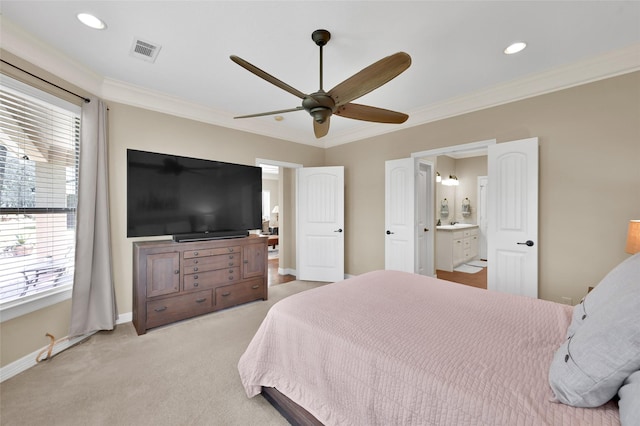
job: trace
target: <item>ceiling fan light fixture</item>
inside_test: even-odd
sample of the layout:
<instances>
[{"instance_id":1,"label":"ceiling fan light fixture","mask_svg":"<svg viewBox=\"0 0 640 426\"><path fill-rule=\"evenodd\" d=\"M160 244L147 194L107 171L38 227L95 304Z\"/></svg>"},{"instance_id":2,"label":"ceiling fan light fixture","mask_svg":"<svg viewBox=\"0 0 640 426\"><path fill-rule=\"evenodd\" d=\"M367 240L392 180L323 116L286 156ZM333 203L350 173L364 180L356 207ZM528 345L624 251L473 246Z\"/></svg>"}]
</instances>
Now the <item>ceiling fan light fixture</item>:
<instances>
[{"instance_id":1,"label":"ceiling fan light fixture","mask_svg":"<svg viewBox=\"0 0 640 426\"><path fill-rule=\"evenodd\" d=\"M324 123L327 119L332 113L331 109L322 107L314 109L312 111L311 109L310 113L315 121L320 124Z\"/></svg>"},{"instance_id":2,"label":"ceiling fan light fixture","mask_svg":"<svg viewBox=\"0 0 640 426\"><path fill-rule=\"evenodd\" d=\"M91 14L87 13L77 13L77 19L85 25L93 29L102 30L106 29L106 23L97 17Z\"/></svg>"},{"instance_id":3,"label":"ceiling fan light fixture","mask_svg":"<svg viewBox=\"0 0 640 426\"><path fill-rule=\"evenodd\" d=\"M520 52L526 48L527 44L524 42L514 42L508 46L504 49L504 53L508 55L514 54Z\"/></svg>"}]
</instances>

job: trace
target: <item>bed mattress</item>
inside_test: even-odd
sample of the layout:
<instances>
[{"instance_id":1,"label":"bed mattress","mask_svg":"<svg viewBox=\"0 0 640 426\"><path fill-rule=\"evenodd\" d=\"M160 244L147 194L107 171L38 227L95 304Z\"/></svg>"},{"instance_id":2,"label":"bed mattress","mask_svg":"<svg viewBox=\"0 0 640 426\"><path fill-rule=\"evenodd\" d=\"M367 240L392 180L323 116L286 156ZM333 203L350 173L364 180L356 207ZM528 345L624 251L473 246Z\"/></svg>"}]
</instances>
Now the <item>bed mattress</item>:
<instances>
[{"instance_id":1,"label":"bed mattress","mask_svg":"<svg viewBox=\"0 0 640 426\"><path fill-rule=\"evenodd\" d=\"M620 425L617 404L612 402L594 409L575 408L555 402L548 381L548 371L554 352L565 338L573 307L542 300L488 291L427 277L395 271L376 271L294 295L279 302L272 307L239 363L239 371L242 383L249 398L259 394L262 386L275 388L327 425Z\"/></svg>"}]
</instances>

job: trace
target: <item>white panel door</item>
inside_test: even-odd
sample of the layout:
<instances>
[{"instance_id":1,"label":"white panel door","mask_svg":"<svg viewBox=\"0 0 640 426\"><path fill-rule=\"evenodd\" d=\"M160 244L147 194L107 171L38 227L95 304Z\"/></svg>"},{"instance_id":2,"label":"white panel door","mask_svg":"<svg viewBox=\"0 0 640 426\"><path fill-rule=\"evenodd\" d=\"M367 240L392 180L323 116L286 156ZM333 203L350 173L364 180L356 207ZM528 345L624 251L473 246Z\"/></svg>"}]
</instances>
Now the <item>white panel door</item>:
<instances>
[{"instance_id":1,"label":"white panel door","mask_svg":"<svg viewBox=\"0 0 640 426\"><path fill-rule=\"evenodd\" d=\"M335 282L344 279L344 167L301 168L297 169L297 267L297 278L301 280Z\"/></svg>"},{"instance_id":2,"label":"white panel door","mask_svg":"<svg viewBox=\"0 0 640 426\"><path fill-rule=\"evenodd\" d=\"M385 270L396 270L414 273L416 269L415 260L415 158L410 158L386 161L385 166Z\"/></svg>"},{"instance_id":3,"label":"white panel door","mask_svg":"<svg viewBox=\"0 0 640 426\"><path fill-rule=\"evenodd\" d=\"M490 191L488 191L488 289L538 298L538 138L531 138L511 142L495 144L488 148L488 168Z\"/></svg>"}]
</instances>

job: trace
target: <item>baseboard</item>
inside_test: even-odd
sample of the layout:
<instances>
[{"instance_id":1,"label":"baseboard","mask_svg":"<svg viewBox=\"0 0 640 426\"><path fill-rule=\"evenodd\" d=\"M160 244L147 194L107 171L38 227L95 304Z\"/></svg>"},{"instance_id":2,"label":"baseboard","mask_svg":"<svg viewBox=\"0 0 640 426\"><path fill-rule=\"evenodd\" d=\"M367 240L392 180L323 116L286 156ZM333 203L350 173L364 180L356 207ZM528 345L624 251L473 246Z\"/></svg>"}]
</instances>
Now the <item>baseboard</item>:
<instances>
[{"instance_id":1,"label":"baseboard","mask_svg":"<svg viewBox=\"0 0 640 426\"><path fill-rule=\"evenodd\" d=\"M295 269L285 268L278 268L278 274L283 275L292 275L297 277L297 272ZM347 279L355 276L357 275L349 274L344 274L344 278Z\"/></svg>"},{"instance_id":2,"label":"baseboard","mask_svg":"<svg viewBox=\"0 0 640 426\"><path fill-rule=\"evenodd\" d=\"M295 269L287 268L280 268L279 266L278 270L278 274L283 275L292 275L297 277L297 272Z\"/></svg>"},{"instance_id":3,"label":"baseboard","mask_svg":"<svg viewBox=\"0 0 640 426\"><path fill-rule=\"evenodd\" d=\"M25 356L5 366L0 368L0 383L1 383L10 378L38 364L36 360L40 353L48 348L48 346L44 346L44 347ZM54 347L51 356L58 354L89 337L95 333L91 333L58 343ZM132 321L132 312L123 314L119 314L119 317L115 325L126 323Z\"/></svg>"}]
</instances>

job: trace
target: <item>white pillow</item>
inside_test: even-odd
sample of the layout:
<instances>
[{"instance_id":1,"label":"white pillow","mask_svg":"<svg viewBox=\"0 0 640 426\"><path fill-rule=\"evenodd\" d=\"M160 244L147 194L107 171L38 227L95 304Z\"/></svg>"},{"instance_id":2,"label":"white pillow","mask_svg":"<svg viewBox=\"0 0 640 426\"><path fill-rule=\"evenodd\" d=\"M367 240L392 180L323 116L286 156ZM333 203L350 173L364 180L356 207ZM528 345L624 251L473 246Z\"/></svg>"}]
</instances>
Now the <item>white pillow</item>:
<instances>
[{"instance_id":1,"label":"white pillow","mask_svg":"<svg viewBox=\"0 0 640 426\"><path fill-rule=\"evenodd\" d=\"M618 392L619 400L619 408L621 424L623 426L637 426L640 421L640 370L633 373L624 381L623 385Z\"/></svg>"},{"instance_id":2,"label":"white pillow","mask_svg":"<svg viewBox=\"0 0 640 426\"><path fill-rule=\"evenodd\" d=\"M588 316L595 313L608 300L618 294L621 288L631 285L638 285L640 280L640 253L637 253L619 264L606 275L579 304L574 307L572 321L567 331L567 338L573 335Z\"/></svg>"},{"instance_id":3,"label":"white pillow","mask_svg":"<svg viewBox=\"0 0 640 426\"><path fill-rule=\"evenodd\" d=\"M602 405L614 397L626 378L633 372L640 369L640 256L635 255L614 269L596 288L603 286L599 292L592 291L597 297L592 298L591 294L585 299L586 317L580 317L579 324L571 330L568 338L556 352L549 370L549 382L558 400L566 404L579 407L594 407Z\"/></svg>"}]
</instances>

